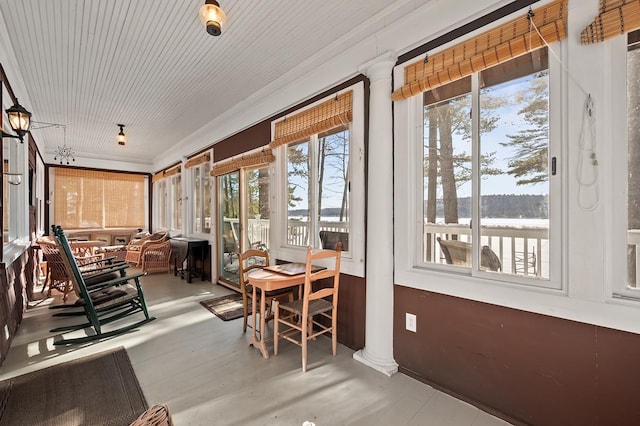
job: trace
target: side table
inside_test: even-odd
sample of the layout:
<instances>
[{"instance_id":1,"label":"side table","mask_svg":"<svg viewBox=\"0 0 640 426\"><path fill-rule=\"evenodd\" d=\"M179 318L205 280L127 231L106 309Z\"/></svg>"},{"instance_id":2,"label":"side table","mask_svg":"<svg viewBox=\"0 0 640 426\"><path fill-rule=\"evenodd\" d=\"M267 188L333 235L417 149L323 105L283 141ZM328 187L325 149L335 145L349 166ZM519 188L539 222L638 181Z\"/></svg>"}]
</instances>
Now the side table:
<instances>
[{"instance_id":1,"label":"side table","mask_svg":"<svg viewBox=\"0 0 640 426\"><path fill-rule=\"evenodd\" d=\"M202 280L205 281L205 273L204 268L206 248L208 244L208 240L185 237L176 237L170 239L171 244L174 255L174 276L176 276L179 272L182 280L186 277L188 283L192 283L192 277L200 275ZM196 255L200 262L200 268L197 267ZM186 268L183 266L186 260Z\"/></svg>"}]
</instances>

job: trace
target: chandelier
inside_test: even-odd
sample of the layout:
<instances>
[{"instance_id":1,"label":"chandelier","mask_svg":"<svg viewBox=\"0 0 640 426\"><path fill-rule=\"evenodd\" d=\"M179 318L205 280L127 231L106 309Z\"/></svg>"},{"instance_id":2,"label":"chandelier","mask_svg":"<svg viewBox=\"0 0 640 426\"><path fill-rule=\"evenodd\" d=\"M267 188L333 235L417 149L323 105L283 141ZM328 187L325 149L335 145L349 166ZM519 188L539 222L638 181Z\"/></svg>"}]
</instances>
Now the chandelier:
<instances>
[{"instance_id":1,"label":"chandelier","mask_svg":"<svg viewBox=\"0 0 640 426\"><path fill-rule=\"evenodd\" d=\"M54 151L54 161L59 161L60 164L63 164L66 160L66 164L69 165L71 161L75 162L74 153L71 147L68 147L66 143L66 125L57 123L53 123L41 122L32 121L33 124L40 125L36 127L33 127L34 130L39 129L50 128L48 127L63 128L63 145L57 147Z\"/></svg>"}]
</instances>

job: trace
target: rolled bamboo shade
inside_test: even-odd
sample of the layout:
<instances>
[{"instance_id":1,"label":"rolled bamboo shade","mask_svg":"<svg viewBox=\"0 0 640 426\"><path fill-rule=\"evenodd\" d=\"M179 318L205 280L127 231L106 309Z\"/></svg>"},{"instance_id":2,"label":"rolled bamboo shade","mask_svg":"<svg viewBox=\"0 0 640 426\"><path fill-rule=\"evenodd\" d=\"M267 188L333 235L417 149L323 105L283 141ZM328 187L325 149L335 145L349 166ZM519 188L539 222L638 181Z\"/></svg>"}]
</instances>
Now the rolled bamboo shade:
<instances>
[{"instance_id":1,"label":"rolled bamboo shade","mask_svg":"<svg viewBox=\"0 0 640 426\"><path fill-rule=\"evenodd\" d=\"M181 166L179 165L172 167L165 170L164 173L164 178L167 178L178 174L181 173Z\"/></svg>"},{"instance_id":2,"label":"rolled bamboo shade","mask_svg":"<svg viewBox=\"0 0 640 426\"><path fill-rule=\"evenodd\" d=\"M630 32L640 28L640 0L600 0L600 14L581 32L581 43L584 45L601 42L610 38Z\"/></svg>"},{"instance_id":3,"label":"rolled bamboo shade","mask_svg":"<svg viewBox=\"0 0 640 426\"><path fill-rule=\"evenodd\" d=\"M201 154L197 156L195 156L189 159L185 164L185 168L191 168L210 161L211 156L211 152L207 150L207 152Z\"/></svg>"},{"instance_id":4,"label":"rolled bamboo shade","mask_svg":"<svg viewBox=\"0 0 640 426\"><path fill-rule=\"evenodd\" d=\"M534 11L533 22L545 40L541 39L535 29L531 27L527 14L440 52L419 61L407 65L404 70L404 85L392 93L392 100L399 101L460 79L542 47L547 43L559 41L566 38L567 16L567 0L558 0Z\"/></svg>"},{"instance_id":5,"label":"rolled bamboo shade","mask_svg":"<svg viewBox=\"0 0 640 426\"><path fill-rule=\"evenodd\" d=\"M69 229L91 228L126 227L142 227L145 223L145 180L143 175L135 174L94 171L66 168L55 168L54 207L54 217L52 222Z\"/></svg>"},{"instance_id":6,"label":"rolled bamboo shade","mask_svg":"<svg viewBox=\"0 0 640 426\"><path fill-rule=\"evenodd\" d=\"M265 166L276 160L271 149L267 148L259 152L245 155L238 158L233 158L229 160L226 160L214 165L210 173L211 176L220 176L239 169L243 167L256 167Z\"/></svg>"},{"instance_id":7,"label":"rolled bamboo shade","mask_svg":"<svg viewBox=\"0 0 640 426\"><path fill-rule=\"evenodd\" d=\"M318 105L291 116L286 117L275 124L274 138L270 145L273 148L292 142L300 141L311 136L311 135L327 131L335 127L342 126L352 121L353 99L353 91L348 91L332 98Z\"/></svg>"},{"instance_id":8,"label":"rolled bamboo shade","mask_svg":"<svg viewBox=\"0 0 640 426\"><path fill-rule=\"evenodd\" d=\"M152 177L152 183L158 182L158 181L172 176L180 173L181 171L181 166L179 163L178 165L172 166L154 174Z\"/></svg>"}]
</instances>

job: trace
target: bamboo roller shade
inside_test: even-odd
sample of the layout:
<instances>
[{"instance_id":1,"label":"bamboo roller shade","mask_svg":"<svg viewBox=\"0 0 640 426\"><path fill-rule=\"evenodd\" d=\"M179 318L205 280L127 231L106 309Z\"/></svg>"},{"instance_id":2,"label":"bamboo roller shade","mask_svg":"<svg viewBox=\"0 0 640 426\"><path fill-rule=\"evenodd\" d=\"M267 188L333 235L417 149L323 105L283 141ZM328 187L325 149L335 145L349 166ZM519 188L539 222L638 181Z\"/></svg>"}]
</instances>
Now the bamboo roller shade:
<instances>
[{"instance_id":1,"label":"bamboo roller shade","mask_svg":"<svg viewBox=\"0 0 640 426\"><path fill-rule=\"evenodd\" d=\"M120 173L64 168L55 168L54 213L54 222L64 227L73 228L80 228L87 227L87 223L102 226L138 226L144 222L144 176L137 174ZM74 212L69 211L69 201L67 197L70 193L74 194L75 199L73 203Z\"/></svg>"},{"instance_id":2,"label":"bamboo roller shade","mask_svg":"<svg viewBox=\"0 0 640 426\"><path fill-rule=\"evenodd\" d=\"M270 148L267 148L259 152L244 155L238 158L233 158L230 160L226 160L214 165L210 173L211 176L220 176L239 169L243 167L254 167L265 166L276 160Z\"/></svg>"},{"instance_id":3,"label":"bamboo roller shade","mask_svg":"<svg viewBox=\"0 0 640 426\"><path fill-rule=\"evenodd\" d=\"M152 176L152 183L154 183L162 179L167 178L180 173L181 171L181 167L180 165L176 165L166 169L157 173Z\"/></svg>"},{"instance_id":4,"label":"bamboo roller shade","mask_svg":"<svg viewBox=\"0 0 640 426\"><path fill-rule=\"evenodd\" d=\"M640 28L640 0L600 0L600 14L581 32L581 42L583 45L597 43L622 34L633 31Z\"/></svg>"},{"instance_id":5,"label":"bamboo roller shade","mask_svg":"<svg viewBox=\"0 0 640 426\"><path fill-rule=\"evenodd\" d=\"M196 156L195 156L187 160L185 164L185 168L191 168L210 161L211 153L212 152L208 151L200 155Z\"/></svg>"},{"instance_id":6,"label":"bamboo roller shade","mask_svg":"<svg viewBox=\"0 0 640 426\"><path fill-rule=\"evenodd\" d=\"M563 40L566 36L567 16L567 0L558 0L533 11L535 15L532 19L544 39L540 38L535 29L531 27L527 14L479 35L419 61L407 65L404 70L404 85L392 93L392 100L397 101L411 97L460 79L542 47L547 43Z\"/></svg>"},{"instance_id":7,"label":"bamboo roller shade","mask_svg":"<svg viewBox=\"0 0 640 426\"><path fill-rule=\"evenodd\" d=\"M273 148L292 142L300 141L311 136L311 135L324 132L336 127L343 126L352 121L353 99L353 91L348 91L332 98L313 107L291 116L286 117L282 120L275 123L274 138L270 145Z\"/></svg>"}]
</instances>

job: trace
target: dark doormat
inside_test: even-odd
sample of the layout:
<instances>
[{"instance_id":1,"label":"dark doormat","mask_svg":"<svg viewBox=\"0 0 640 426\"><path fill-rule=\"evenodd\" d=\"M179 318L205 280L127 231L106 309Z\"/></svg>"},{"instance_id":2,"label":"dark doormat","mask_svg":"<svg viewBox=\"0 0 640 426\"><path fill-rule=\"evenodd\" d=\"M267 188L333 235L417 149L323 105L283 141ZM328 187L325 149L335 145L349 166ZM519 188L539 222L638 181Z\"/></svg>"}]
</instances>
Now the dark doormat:
<instances>
[{"instance_id":1,"label":"dark doormat","mask_svg":"<svg viewBox=\"0 0 640 426\"><path fill-rule=\"evenodd\" d=\"M147 408L147 404L126 352L123 347L46 368L9 379L0 382L0 425L127 425L135 420Z\"/></svg>"},{"instance_id":2,"label":"dark doormat","mask_svg":"<svg viewBox=\"0 0 640 426\"><path fill-rule=\"evenodd\" d=\"M244 312L242 300L242 294L236 293L201 301L200 302L204 307L223 320L227 321L243 317Z\"/></svg>"}]
</instances>

